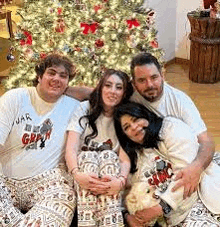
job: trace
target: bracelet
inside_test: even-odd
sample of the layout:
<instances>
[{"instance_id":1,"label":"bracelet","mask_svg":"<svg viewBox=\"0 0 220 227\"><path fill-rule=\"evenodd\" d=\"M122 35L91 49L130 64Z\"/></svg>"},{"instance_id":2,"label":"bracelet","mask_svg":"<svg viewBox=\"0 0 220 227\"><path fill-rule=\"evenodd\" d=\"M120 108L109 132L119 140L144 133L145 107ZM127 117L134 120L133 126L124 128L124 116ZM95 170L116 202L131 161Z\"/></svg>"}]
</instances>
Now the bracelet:
<instances>
[{"instance_id":1,"label":"bracelet","mask_svg":"<svg viewBox=\"0 0 220 227\"><path fill-rule=\"evenodd\" d=\"M121 190L125 187L126 183L126 178L125 177L121 175L121 176L116 177L120 180L120 190ZM122 178L124 179L119 179Z\"/></svg>"},{"instance_id":2,"label":"bracelet","mask_svg":"<svg viewBox=\"0 0 220 227\"><path fill-rule=\"evenodd\" d=\"M127 177L126 177L123 175L119 175L118 178L122 177L126 183L127 180Z\"/></svg>"},{"instance_id":3,"label":"bracelet","mask_svg":"<svg viewBox=\"0 0 220 227\"><path fill-rule=\"evenodd\" d=\"M160 203L159 203L162 208L163 212L165 217L169 215L169 214L172 210L171 206L161 199Z\"/></svg>"},{"instance_id":4,"label":"bracelet","mask_svg":"<svg viewBox=\"0 0 220 227\"><path fill-rule=\"evenodd\" d=\"M119 179L122 181L123 180L123 183L125 187L127 181L127 177L123 176L124 175L119 175L118 178ZM122 180L119 178L123 178Z\"/></svg>"},{"instance_id":5,"label":"bracelet","mask_svg":"<svg viewBox=\"0 0 220 227\"><path fill-rule=\"evenodd\" d=\"M79 169L78 167L73 167L71 171L70 170L70 174L74 175Z\"/></svg>"}]
</instances>

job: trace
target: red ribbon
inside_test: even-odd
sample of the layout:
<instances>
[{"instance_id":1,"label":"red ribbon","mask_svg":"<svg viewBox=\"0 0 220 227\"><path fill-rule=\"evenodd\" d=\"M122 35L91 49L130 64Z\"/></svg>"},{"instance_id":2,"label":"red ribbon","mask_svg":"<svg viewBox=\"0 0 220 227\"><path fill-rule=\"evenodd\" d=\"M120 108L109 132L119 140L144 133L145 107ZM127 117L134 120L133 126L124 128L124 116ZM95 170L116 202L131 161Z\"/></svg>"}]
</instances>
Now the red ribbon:
<instances>
[{"instance_id":1,"label":"red ribbon","mask_svg":"<svg viewBox=\"0 0 220 227\"><path fill-rule=\"evenodd\" d=\"M26 31L23 32L23 33L26 37L26 39L22 39L20 40L20 44L21 46L28 45L32 45L32 37L31 33L30 33Z\"/></svg>"},{"instance_id":2,"label":"red ribbon","mask_svg":"<svg viewBox=\"0 0 220 227\"><path fill-rule=\"evenodd\" d=\"M96 31L98 27L98 23L96 22L90 24L86 23L81 23L80 25L83 29L84 27L83 34L88 34L90 32L94 34Z\"/></svg>"},{"instance_id":3,"label":"red ribbon","mask_svg":"<svg viewBox=\"0 0 220 227\"><path fill-rule=\"evenodd\" d=\"M141 25L140 24L137 19L130 19L132 20L127 20L128 28L131 29L132 27L133 26L137 27Z\"/></svg>"}]
</instances>

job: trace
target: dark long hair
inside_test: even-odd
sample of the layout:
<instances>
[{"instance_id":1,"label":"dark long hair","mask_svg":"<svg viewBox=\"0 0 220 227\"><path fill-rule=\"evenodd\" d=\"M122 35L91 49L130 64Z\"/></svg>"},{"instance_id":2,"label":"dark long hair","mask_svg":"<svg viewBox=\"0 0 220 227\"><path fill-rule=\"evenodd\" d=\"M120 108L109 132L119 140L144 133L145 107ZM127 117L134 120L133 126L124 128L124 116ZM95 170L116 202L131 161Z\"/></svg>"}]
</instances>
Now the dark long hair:
<instances>
[{"instance_id":1,"label":"dark long hair","mask_svg":"<svg viewBox=\"0 0 220 227\"><path fill-rule=\"evenodd\" d=\"M91 138L95 138L98 134L97 128L95 122L100 115L103 110L103 106L102 91L104 85L106 81L110 76L114 74L116 75L122 80L123 84L124 94L122 99L119 105L122 103L128 102L129 99L133 92L133 88L128 75L120 70L119 70L110 69L106 70L99 82L94 90L91 94L89 100L90 104L90 108L89 113L81 118L80 122L82 118L87 118L88 120L89 125L92 129L92 133L86 136L85 141L85 143L89 143L88 142Z\"/></svg>"},{"instance_id":2,"label":"dark long hair","mask_svg":"<svg viewBox=\"0 0 220 227\"><path fill-rule=\"evenodd\" d=\"M162 124L163 118L159 117L155 113L148 109L144 106L140 104L132 102L129 102L129 103L119 106L115 112L114 117L114 121L116 133L120 143L123 149L125 150L129 157L131 161L131 171L129 172L133 173L137 171L137 152L141 152L144 148L154 148L158 149L158 144L161 140L159 136L159 134ZM127 115L125 114L138 118L142 118L146 119L149 123L148 127L146 127L146 131L143 144L139 144L131 140L124 132L121 125L121 117L125 115Z\"/></svg>"}]
</instances>

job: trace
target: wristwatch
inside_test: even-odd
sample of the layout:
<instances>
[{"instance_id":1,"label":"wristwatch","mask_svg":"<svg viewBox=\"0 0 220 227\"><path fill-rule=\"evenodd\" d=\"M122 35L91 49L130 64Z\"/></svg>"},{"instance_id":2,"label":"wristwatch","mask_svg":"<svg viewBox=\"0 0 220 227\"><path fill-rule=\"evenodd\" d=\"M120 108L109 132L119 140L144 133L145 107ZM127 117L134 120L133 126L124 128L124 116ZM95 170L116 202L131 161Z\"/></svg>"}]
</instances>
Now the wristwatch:
<instances>
[{"instance_id":1,"label":"wristwatch","mask_svg":"<svg viewBox=\"0 0 220 227\"><path fill-rule=\"evenodd\" d=\"M169 214L172 210L172 209L169 204L168 204L162 200L161 199L160 203L159 203L162 208L163 212L164 212L164 216L168 216Z\"/></svg>"}]
</instances>

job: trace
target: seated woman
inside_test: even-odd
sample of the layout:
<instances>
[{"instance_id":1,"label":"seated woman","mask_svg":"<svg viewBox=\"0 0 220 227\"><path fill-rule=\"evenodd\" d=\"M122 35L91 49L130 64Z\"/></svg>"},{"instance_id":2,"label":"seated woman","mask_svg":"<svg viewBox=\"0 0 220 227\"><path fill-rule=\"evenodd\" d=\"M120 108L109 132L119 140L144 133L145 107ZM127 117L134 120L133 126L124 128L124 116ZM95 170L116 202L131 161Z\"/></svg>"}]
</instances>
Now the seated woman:
<instances>
[{"instance_id":1,"label":"seated woman","mask_svg":"<svg viewBox=\"0 0 220 227\"><path fill-rule=\"evenodd\" d=\"M174 173L185 167L195 159L199 145L196 137L191 130L190 127L180 120L173 117L159 117L141 104L131 103L120 105L115 114L115 127L117 136L122 147L127 153L130 158L131 162L132 183L140 181L146 181L150 185L156 186L156 192L162 202L156 206L142 211L136 212L136 215L127 215L127 220L130 226L143 226L158 217L164 215L169 226L191 226L192 223L208 223L208 226L219 226L220 223L212 217L215 213L219 217L220 211L220 167L212 162L203 175L200 184L199 193L200 199L199 201L197 192L193 193L190 197L183 199L183 193L184 189L182 188L174 192L171 190L174 184L171 172L167 171L169 167ZM201 205L201 200L204 204L201 210L206 212L206 215L193 212L192 208L195 209ZM211 216L212 211L214 214Z\"/></svg>"},{"instance_id":2,"label":"seated woman","mask_svg":"<svg viewBox=\"0 0 220 227\"><path fill-rule=\"evenodd\" d=\"M130 161L126 153L121 148L116 135L114 127L113 115L116 107L123 102L128 100L132 91L132 87L129 81L127 74L120 71L109 69L105 73L92 93L89 100L81 103L80 108L77 109L68 128L68 135L66 149L66 160L69 171L73 176L76 183L78 218L78 226L123 226L121 192L126 182L127 176L130 170Z\"/></svg>"}]
</instances>

